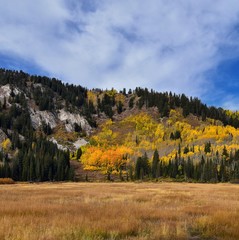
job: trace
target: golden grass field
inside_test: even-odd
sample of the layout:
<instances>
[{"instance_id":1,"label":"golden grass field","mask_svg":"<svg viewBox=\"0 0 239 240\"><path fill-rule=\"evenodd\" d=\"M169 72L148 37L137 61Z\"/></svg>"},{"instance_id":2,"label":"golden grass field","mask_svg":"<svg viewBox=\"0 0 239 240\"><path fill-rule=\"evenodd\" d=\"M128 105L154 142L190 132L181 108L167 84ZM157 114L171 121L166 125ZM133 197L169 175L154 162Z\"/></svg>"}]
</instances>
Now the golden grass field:
<instances>
[{"instance_id":1,"label":"golden grass field","mask_svg":"<svg viewBox=\"0 0 239 240\"><path fill-rule=\"evenodd\" d=\"M226 239L239 240L239 185L225 184L199 184L177 183L45 183L41 184L26 184L0 185L0 240L55 240L61 239L65 240L92 239L156 239Z\"/></svg>"}]
</instances>

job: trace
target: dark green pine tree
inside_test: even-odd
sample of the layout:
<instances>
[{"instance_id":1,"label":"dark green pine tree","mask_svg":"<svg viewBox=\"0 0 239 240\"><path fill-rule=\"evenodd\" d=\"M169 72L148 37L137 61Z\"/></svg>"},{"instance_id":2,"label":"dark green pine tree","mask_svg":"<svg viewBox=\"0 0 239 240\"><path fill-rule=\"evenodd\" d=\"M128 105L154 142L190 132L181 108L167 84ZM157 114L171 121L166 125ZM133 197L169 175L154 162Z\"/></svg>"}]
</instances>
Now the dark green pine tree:
<instances>
[{"instance_id":1,"label":"dark green pine tree","mask_svg":"<svg viewBox=\"0 0 239 240\"><path fill-rule=\"evenodd\" d=\"M206 143L205 142L204 151L206 153L210 153L211 151L211 142L210 141Z\"/></svg>"},{"instance_id":2,"label":"dark green pine tree","mask_svg":"<svg viewBox=\"0 0 239 240\"><path fill-rule=\"evenodd\" d=\"M123 104L120 100L119 103L117 105L117 110L118 114L122 113L123 111Z\"/></svg>"},{"instance_id":3,"label":"dark green pine tree","mask_svg":"<svg viewBox=\"0 0 239 240\"><path fill-rule=\"evenodd\" d=\"M79 159L81 158L82 154L82 149L80 148L78 148L76 154L76 158Z\"/></svg>"},{"instance_id":4,"label":"dark green pine tree","mask_svg":"<svg viewBox=\"0 0 239 240\"><path fill-rule=\"evenodd\" d=\"M140 179L140 175L142 162L142 158L140 157L138 157L136 161L135 168L135 179L138 179L136 180Z\"/></svg>"},{"instance_id":5,"label":"dark green pine tree","mask_svg":"<svg viewBox=\"0 0 239 240\"><path fill-rule=\"evenodd\" d=\"M152 178L157 178L158 176L158 171L159 155L157 150L157 148L154 152L152 164L151 170Z\"/></svg>"},{"instance_id":6,"label":"dark green pine tree","mask_svg":"<svg viewBox=\"0 0 239 240\"><path fill-rule=\"evenodd\" d=\"M135 179L139 179L143 180L143 179L146 175L148 178L150 173L149 170L149 164L147 154L145 153L142 157L138 157L136 162L135 169Z\"/></svg>"},{"instance_id":7,"label":"dark green pine tree","mask_svg":"<svg viewBox=\"0 0 239 240\"><path fill-rule=\"evenodd\" d=\"M129 108L133 108L134 106L134 101L135 97L131 97L129 101Z\"/></svg>"}]
</instances>

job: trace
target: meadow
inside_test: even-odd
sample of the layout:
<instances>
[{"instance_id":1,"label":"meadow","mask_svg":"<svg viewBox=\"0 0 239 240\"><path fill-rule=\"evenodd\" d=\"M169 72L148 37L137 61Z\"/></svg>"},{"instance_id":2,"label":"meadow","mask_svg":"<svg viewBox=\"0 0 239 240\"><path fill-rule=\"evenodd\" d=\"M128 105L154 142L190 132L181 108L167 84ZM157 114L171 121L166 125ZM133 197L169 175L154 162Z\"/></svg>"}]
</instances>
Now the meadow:
<instances>
[{"instance_id":1,"label":"meadow","mask_svg":"<svg viewBox=\"0 0 239 240\"><path fill-rule=\"evenodd\" d=\"M239 185L227 184L160 183L42 183L38 184L24 184L0 185L0 240L56 240L61 239L65 240L92 239L135 239L139 240L152 239L190 239L194 240L205 239L239 239Z\"/></svg>"}]
</instances>

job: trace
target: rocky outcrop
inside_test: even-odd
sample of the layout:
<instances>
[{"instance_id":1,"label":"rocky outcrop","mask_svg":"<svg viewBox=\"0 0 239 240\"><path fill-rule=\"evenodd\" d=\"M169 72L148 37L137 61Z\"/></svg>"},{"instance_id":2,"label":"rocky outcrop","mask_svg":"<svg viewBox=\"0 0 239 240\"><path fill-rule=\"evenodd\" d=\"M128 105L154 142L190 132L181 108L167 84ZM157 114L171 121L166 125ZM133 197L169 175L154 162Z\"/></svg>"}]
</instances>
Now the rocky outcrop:
<instances>
[{"instance_id":1,"label":"rocky outcrop","mask_svg":"<svg viewBox=\"0 0 239 240\"><path fill-rule=\"evenodd\" d=\"M55 115L52 112L48 111L42 111L31 109L30 110L30 114L33 128L35 129L39 128L42 124L42 122L46 122L45 123L50 125L51 128L55 128L57 125L57 119Z\"/></svg>"},{"instance_id":2,"label":"rocky outcrop","mask_svg":"<svg viewBox=\"0 0 239 240\"><path fill-rule=\"evenodd\" d=\"M66 151L68 148L58 143L58 141L53 137L48 140L50 141L57 145L58 149L60 149Z\"/></svg>"},{"instance_id":3,"label":"rocky outcrop","mask_svg":"<svg viewBox=\"0 0 239 240\"><path fill-rule=\"evenodd\" d=\"M74 124L77 123L82 129L86 131L86 132L88 135L91 130L91 128L89 124L85 118L79 114L75 113L71 113L62 109L60 111L59 109L58 117L61 122L64 122L66 130L69 132L74 131Z\"/></svg>"},{"instance_id":4,"label":"rocky outcrop","mask_svg":"<svg viewBox=\"0 0 239 240\"><path fill-rule=\"evenodd\" d=\"M80 138L75 142L73 144L76 149L77 149L88 144L88 143L85 139L81 138Z\"/></svg>"},{"instance_id":5,"label":"rocky outcrop","mask_svg":"<svg viewBox=\"0 0 239 240\"><path fill-rule=\"evenodd\" d=\"M4 97L7 101L11 95L12 90L14 94L17 95L21 92L20 91L18 88L14 88L13 90L11 89L9 84L5 84L7 85L0 86L0 102L3 103L4 101ZM6 104L10 105L9 103Z\"/></svg>"},{"instance_id":6,"label":"rocky outcrop","mask_svg":"<svg viewBox=\"0 0 239 240\"><path fill-rule=\"evenodd\" d=\"M58 113L59 114L48 111L41 111L30 108L30 114L33 128L35 129L39 128L42 124L44 121L47 125L48 123L52 129L56 127L57 127L58 124L62 124L63 123L67 132L71 132L75 131L75 123L77 124L88 134L90 133L92 129L91 127L85 118L78 113L71 113L62 109L58 111Z\"/></svg>"}]
</instances>

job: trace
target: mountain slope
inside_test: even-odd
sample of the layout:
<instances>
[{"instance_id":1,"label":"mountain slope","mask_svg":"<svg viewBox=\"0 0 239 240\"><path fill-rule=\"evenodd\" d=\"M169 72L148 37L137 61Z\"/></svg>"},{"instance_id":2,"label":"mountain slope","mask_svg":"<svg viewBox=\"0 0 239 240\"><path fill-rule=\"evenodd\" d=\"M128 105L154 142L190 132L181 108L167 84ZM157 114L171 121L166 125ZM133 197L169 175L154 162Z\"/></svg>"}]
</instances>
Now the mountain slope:
<instances>
[{"instance_id":1,"label":"mountain slope","mask_svg":"<svg viewBox=\"0 0 239 240\"><path fill-rule=\"evenodd\" d=\"M0 177L12 177L16 180L41 181L74 179L74 168L78 179L96 180L105 176L109 179L135 179L169 177L181 180L192 179L196 181L227 181L239 178L239 132L237 128L239 124L238 114L221 108L208 107L198 99L170 93L159 93L152 90L137 88L133 90L118 92L114 89L105 91L98 89L88 90L80 86L65 84L58 80L37 76L31 76L23 72L0 69L0 146L1 150L0 159Z\"/></svg>"}]
</instances>

